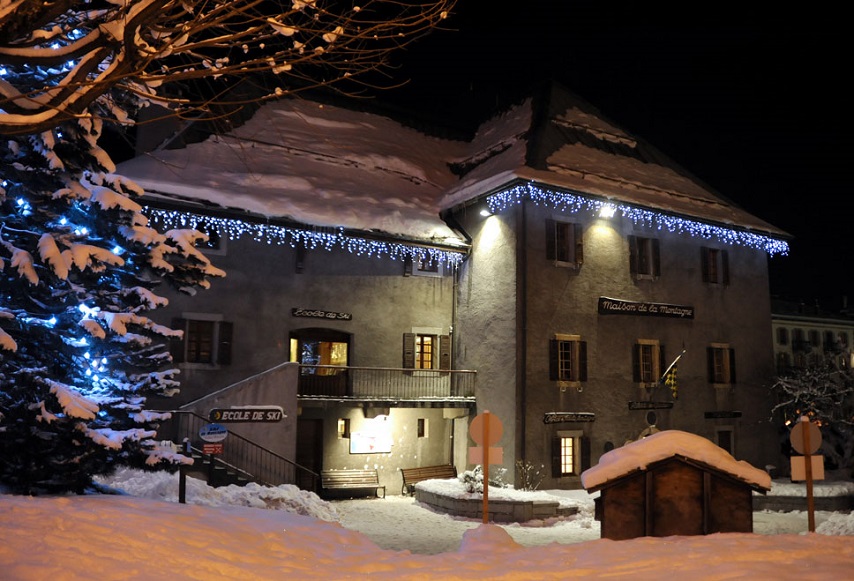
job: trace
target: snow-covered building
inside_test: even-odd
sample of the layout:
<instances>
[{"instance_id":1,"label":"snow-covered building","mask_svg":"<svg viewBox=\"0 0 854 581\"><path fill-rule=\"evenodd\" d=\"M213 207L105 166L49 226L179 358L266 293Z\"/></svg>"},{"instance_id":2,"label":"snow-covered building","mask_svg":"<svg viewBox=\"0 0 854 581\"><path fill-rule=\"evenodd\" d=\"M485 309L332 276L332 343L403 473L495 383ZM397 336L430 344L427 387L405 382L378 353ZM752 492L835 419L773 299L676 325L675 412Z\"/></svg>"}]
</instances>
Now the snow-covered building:
<instances>
[{"instance_id":1,"label":"snow-covered building","mask_svg":"<svg viewBox=\"0 0 854 581\"><path fill-rule=\"evenodd\" d=\"M778 374L786 374L792 370L832 363L842 368L854 368L854 353L851 348L854 343L854 318L848 310L845 298L841 312L830 312L817 305L808 305L804 303L777 299L772 301L772 326L775 358Z\"/></svg>"},{"instance_id":2,"label":"snow-covered building","mask_svg":"<svg viewBox=\"0 0 854 581\"><path fill-rule=\"evenodd\" d=\"M296 409L285 410L296 431L295 461L313 470L375 467L388 490L400 488L400 468L450 463L466 468L469 419L487 408L502 420L504 460L512 481L516 461L551 467L543 486L579 488L579 475L605 452L660 428L679 429L705 436L739 458L761 466L777 462L776 430L768 423L767 387L774 371L766 256L787 252L786 233L748 213L705 186L652 147L612 123L565 89L553 85L483 124L471 140L436 138L383 116L305 100L284 100L263 106L241 127L182 149L161 149L120 164L119 171L147 189L150 217L166 227L196 227L212 233L211 258L229 275L193 298L174 296L164 314L187 333L173 352L182 367L184 391L174 403L192 407L192 401L292 360L299 365ZM659 381L678 356L676 386ZM243 405L268 405L271 401L241 401Z\"/></svg>"}]
</instances>

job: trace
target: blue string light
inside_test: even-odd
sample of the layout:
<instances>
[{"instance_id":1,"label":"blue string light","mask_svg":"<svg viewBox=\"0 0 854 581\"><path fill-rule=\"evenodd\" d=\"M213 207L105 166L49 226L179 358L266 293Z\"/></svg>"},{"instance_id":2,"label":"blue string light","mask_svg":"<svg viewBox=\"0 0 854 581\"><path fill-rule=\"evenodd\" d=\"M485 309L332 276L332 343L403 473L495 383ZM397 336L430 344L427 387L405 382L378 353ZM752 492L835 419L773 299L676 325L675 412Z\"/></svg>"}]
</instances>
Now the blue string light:
<instances>
[{"instance_id":1,"label":"blue string light","mask_svg":"<svg viewBox=\"0 0 854 581\"><path fill-rule=\"evenodd\" d=\"M617 203L609 200L591 198L567 192L558 192L544 189L530 183L522 185L518 185L487 197L486 202L492 214L498 213L513 205L528 199L538 205L543 205L567 213L577 213L585 211L598 215L604 208L613 209L636 224L655 229L684 234L705 239L716 239L724 244L745 246L767 252L770 256L788 254L789 247L786 241L768 236L747 231L734 229L675 216L655 211Z\"/></svg>"},{"instance_id":2,"label":"blue string light","mask_svg":"<svg viewBox=\"0 0 854 581\"><path fill-rule=\"evenodd\" d=\"M410 258L415 262L437 262L456 268L465 259L465 252L437 249L401 243L373 240L351 236L345 233L343 228L322 228L311 230L268 224L252 223L237 219L198 215L186 212L146 207L143 212L155 223L167 228L193 228L210 234L214 230L221 236L227 236L229 240L237 240L244 236L250 236L254 241L280 245L287 244L293 248L302 246L310 250L322 249L328 251L342 249L358 256L371 257L387 257L397 261Z\"/></svg>"}]
</instances>

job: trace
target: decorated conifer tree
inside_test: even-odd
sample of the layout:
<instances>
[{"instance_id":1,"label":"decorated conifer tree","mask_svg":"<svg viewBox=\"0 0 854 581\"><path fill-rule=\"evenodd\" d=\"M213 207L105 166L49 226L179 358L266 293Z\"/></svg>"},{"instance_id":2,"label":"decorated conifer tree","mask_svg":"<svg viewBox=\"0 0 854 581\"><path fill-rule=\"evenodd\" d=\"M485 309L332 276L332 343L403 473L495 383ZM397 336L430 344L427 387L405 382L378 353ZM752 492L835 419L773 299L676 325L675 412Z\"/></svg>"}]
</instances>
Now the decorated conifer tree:
<instances>
[{"instance_id":1,"label":"decorated conifer tree","mask_svg":"<svg viewBox=\"0 0 854 581\"><path fill-rule=\"evenodd\" d=\"M135 198L142 193L134 185L110 173L114 169L109 158L97 145L102 123L90 118L35 135L8 140L2 147L2 205L0 211L0 409L0 481L14 489L30 493L46 490L84 490L92 476L109 471L117 464L150 466L183 460L155 442L157 424L163 417L144 411L145 394L174 392L177 383L163 339L177 333L152 321L146 313L166 303L154 290L162 278L185 290L208 285L208 277L223 275L194 247L201 234L191 230L173 230L162 234L149 227Z\"/></svg>"}]
</instances>

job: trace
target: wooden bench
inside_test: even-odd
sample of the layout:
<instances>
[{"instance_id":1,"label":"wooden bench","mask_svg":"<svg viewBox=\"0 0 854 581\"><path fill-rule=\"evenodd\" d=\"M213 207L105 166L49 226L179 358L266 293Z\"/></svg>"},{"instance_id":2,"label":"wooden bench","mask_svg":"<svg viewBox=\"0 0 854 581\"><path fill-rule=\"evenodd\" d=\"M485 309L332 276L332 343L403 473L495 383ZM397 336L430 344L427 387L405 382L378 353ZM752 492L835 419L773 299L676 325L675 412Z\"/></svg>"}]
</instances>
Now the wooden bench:
<instances>
[{"instance_id":1,"label":"wooden bench","mask_svg":"<svg viewBox=\"0 0 854 581\"><path fill-rule=\"evenodd\" d=\"M325 470L321 471L321 481L322 489L327 490L373 490L377 497L379 497L379 491L382 490L384 499L386 487L379 484L377 469L368 470L350 469L341 469L339 470Z\"/></svg>"},{"instance_id":2,"label":"wooden bench","mask_svg":"<svg viewBox=\"0 0 854 581\"><path fill-rule=\"evenodd\" d=\"M412 468L401 468L402 475L403 479L402 494L412 494L414 491L414 485L419 482L431 479L444 479L455 478L457 475L456 467L452 465L439 465L437 466L431 466Z\"/></svg>"}]
</instances>

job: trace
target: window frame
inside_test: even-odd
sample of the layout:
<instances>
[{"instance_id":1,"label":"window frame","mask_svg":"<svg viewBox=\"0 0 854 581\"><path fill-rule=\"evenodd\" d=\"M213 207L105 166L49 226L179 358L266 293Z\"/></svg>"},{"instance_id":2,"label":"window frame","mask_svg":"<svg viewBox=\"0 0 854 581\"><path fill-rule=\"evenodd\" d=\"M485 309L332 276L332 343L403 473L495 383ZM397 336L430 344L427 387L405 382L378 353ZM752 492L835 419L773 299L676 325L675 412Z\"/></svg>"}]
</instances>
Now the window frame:
<instances>
[{"instance_id":1,"label":"window frame","mask_svg":"<svg viewBox=\"0 0 854 581\"><path fill-rule=\"evenodd\" d=\"M661 276L660 261L660 243L659 239L655 238L636 236L633 235L628 237L629 245L629 259L630 273L633 278L637 280L655 280Z\"/></svg>"},{"instance_id":2,"label":"window frame","mask_svg":"<svg viewBox=\"0 0 854 581\"><path fill-rule=\"evenodd\" d=\"M709 247L704 247L701 247L701 258L702 280L706 283L724 286L730 285L730 274L728 254L728 250Z\"/></svg>"},{"instance_id":3,"label":"window frame","mask_svg":"<svg viewBox=\"0 0 854 581\"><path fill-rule=\"evenodd\" d=\"M546 253L546 259L552 262L557 267L579 268L583 263L583 227L577 223L547 218L545 223Z\"/></svg>"},{"instance_id":4,"label":"window frame","mask_svg":"<svg viewBox=\"0 0 854 581\"><path fill-rule=\"evenodd\" d=\"M442 328L421 328L415 327L403 334L402 368L415 371L449 371L451 367L451 334L444 333ZM431 367L418 367L419 356L418 337L430 337L435 340L435 346L433 350L433 359Z\"/></svg>"},{"instance_id":5,"label":"window frame","mask_svg":"<svg viewBox=\"0 0 854 581\"><path fill-rule=\"evenodd\" d=\"M172 322L172 328L183 332L182 338L170 341L170 353L174 363L187 367L201 368L214 368L232 364L233 336L233 323L225 320L221 314L197 313L183 313L181 317L174 318ZM190 326L194 323L209 323L211 328L209 341L211 345L209 360L200 361L190 357Z\"/></svg>"},{"instance_id":6,"label":"window frame","mask_svg":"<svg viewBox=\"0 0 854 581\"><path fill-rule=\"evenodd\" d=\"M736 383L735 350L727 343L712 343L707 348L708 381L715 386L728 387Z\"/></svg>"},{"instance_id":7,"label":"window frame","mask_svg":"<svg viewBox=\"0 0 854 581\"><path fill-rule=\"evenodd\" d=\"M633 382L641 386L649 388L654 387L658 384L665 367L665 351L664 346L656 339L637 339L633 346L633 355L632 359L633 367ZM649 372L645 374L644 369L647 365L649 368ZM645 354L648 352L649 354L648 359Z\"/></svg>"},{"instance_id":8,"label":"window frame","mask_svg":"<svg viewBox=\"0 0 854 581\"><path fill-rule=\"evenodd\" d=\"M581 473L590 467L590 439L584 435L583 430L556 430L552 439L552 476L557 479L571 477L579 477ZM565 465L563 461L563 442L570 439L574 452L570 471L564 471Z\"/></svg>"},{"instance_id":9,"label":"window frame","mask_svg":"<svg viewBox=\"0 0 854 581\"><path fill-rule=\"evenodd\" d=\"M588 380L587 342L582 340L581 335L569 334L555 334L549 343L549 377L551 381L557 381L561 387L580 387L582 383ZM568 367L568 374L564 373Z\"/></svg>"}]
</instances>

